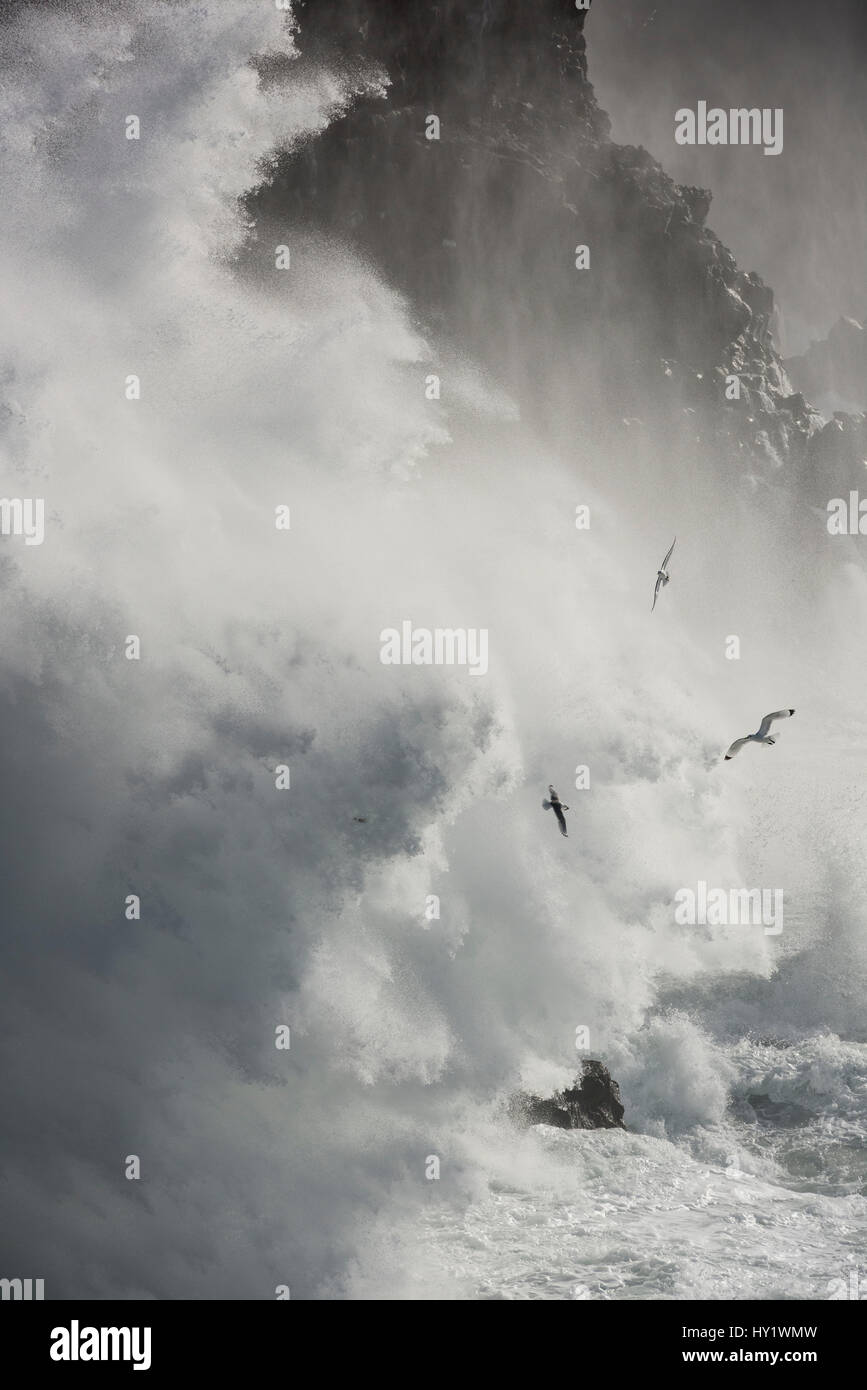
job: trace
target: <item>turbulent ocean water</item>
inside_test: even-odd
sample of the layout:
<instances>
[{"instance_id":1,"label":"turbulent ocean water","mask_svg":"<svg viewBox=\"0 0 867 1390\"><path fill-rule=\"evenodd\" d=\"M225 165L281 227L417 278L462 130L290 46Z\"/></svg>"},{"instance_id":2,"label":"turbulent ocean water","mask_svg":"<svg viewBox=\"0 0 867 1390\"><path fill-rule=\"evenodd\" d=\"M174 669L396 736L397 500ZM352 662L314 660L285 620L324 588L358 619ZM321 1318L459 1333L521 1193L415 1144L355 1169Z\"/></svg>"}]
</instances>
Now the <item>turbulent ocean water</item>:
<instances>
[{"instance_id":1,"label":"turbulent ocean water","mask_svg":"<svg viewBox=\"0 0 867 1390\"><path fill-rule=\"evenodd\" d=\"M857 538L831 537L815 504L735 463L722 471L697 437L668 455L643 442L639 421L619 456L600 455L590 421L544 427L486 360L444 335L351 243L252 219L243 197L269 177L275 156L324 130L377 76L306 68L263 86L250 57L294 51L283 14L247 0L191 5L138 0L134 5L22 8L2 26L2 434L4 495L46 498L45 544L3 537L2 668L6 947L4 1267L33 1269L54 1298L273 1298L276 1285L312 1299L825 1299L867 1271L867 939L864 666L867 578ZM546 1095L574 1078L582 1056L601 1057L622 1088L627 1131L513 1130L503 1105L518 1086ZM379 633L408 619L417 626L488 629L489 671L382 665ZM698 884L784 890L784 927L678 925L674 894ZM769 710L796 707L773 749L749 748L728 765L720 754ZM676 533L672 582L649 614L656 566ZM570 807L568 840L541 805L550 781ZM527 373L557 372L557 343L548 362L528 346ZM142 1181L123 1180L127 1155L141 1156ZM141 896L141 921L124 917L126 895ZM128 635L141 637L141 661L125 659ZM274 1049L279 1026L291 1025L291 1049ZM286 241L292 264L275 269L275 246ZM291 768L290 790L274 788L278 765ZM729 635L740 636L741 660L725 659ZM444 383L440 401L425 395L432 372ZM577 506L591 507L590 529L575 528Z\"/></svg>"}]
</instances>

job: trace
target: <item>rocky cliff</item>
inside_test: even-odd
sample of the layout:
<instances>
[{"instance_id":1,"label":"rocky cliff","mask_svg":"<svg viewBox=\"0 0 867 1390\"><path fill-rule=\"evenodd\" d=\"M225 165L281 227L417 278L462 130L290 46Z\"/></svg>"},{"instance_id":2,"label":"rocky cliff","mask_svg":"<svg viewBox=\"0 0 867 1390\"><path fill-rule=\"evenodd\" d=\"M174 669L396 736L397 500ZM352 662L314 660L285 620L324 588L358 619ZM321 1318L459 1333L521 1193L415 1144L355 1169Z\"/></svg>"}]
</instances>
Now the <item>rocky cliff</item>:
<instances>
[{"instance_id":1,"label":"rocky cliff","mask_svg":"<svg viewBox=\"0 0 867 1390\"><path fill-rule=\"evenodd\" d=\"M284 158L251 203L254 217L274 215L345 238L379 264L390 280L407 292L423 320L487 361L540 422L575 417L598 439L633 418L664 445L690 437L734 472L803 485L818 500L860 478L867 436L863 415L825 422L790 381L772 341L773 291L756 275L738 268L734 257L707 226L711 192L676 184L644 148L615 145L588 76L585 24L592 41L592 17L568 0L517 6L510 0L350 0L296 0L301 66L327 65L357 76L385 74L386 88L361 97L317 139ZM576 268L578 246L589 249L589 268Z\"/></svg>"},{"instance_id":2,"label":"rocky cliff","mask_svg":"<svg viewBox=\"0 0 867 1390\"><path fill-rule=\"evenodd\" d=\"M785 364L787 371L800 390L815 399L828 398L832 409L837 405L858 411L867 405L867 331L861 322L850 317L840 317L824 339L812 342L805 353L788 359Z\"/></svg>"}]
</instances>

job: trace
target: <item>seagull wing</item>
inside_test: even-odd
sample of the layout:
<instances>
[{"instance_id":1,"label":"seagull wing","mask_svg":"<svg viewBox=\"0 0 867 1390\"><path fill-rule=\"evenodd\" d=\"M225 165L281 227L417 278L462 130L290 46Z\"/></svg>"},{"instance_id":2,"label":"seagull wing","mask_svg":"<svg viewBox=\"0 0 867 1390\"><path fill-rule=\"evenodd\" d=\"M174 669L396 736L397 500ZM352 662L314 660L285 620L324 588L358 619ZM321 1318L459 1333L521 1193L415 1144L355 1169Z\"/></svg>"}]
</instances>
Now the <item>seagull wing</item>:
<instances>
[{"instance_id":1,"label":"seagull wing","mask_svg":"<svg viewBox=\"0 0 867 1390\"><path fill-rule=\"evenodd\" d=\"M652 613L654 611L656 603L660 589L662 581L658 575L656 582L653 603L651 611Z\"/></svg>"},{"instance_id":2,"label":"seagull wing","mask_svg":"<svg viewBox=\"0 0 867 1390\"><path fill-rule=\"evenodd\" d=\"M765 715L761 723L758 733L760 737L766 736L771 726L774 721L787 718L794 714L794 709L785 709Z\"/></svg>"},{"instance_id":3,"label":"seagull wing","mask_svg":"<svg viewBox=\"0 0 867 1390\"><path fill-rule=\"evenodd\" d=\"M568 836L565 818L563 811L559 802L553 804L553 808L559 825L560 831L563 836Z\"/></svg>"},{"instance_id":4,"label":"seagull wing","mask_svg":"<svg viewBox=\"0 0 867 1390\"><path fill-rule=\"evenodd\" d=\"M664 571L669 561L676 544L676 537L675 537L660 567Z\"/></svg>"},{"instance_id":5,"label":"seagull wing","mask_svg":"<svg viewBox=\"0 0 867 1390\"><path fill-rule=\"evenodd\" d=\"M726 760L733 758L746 743L750 741L750 736L745 736L733 742L725 755Z\"/></svg>"}]
</instances>

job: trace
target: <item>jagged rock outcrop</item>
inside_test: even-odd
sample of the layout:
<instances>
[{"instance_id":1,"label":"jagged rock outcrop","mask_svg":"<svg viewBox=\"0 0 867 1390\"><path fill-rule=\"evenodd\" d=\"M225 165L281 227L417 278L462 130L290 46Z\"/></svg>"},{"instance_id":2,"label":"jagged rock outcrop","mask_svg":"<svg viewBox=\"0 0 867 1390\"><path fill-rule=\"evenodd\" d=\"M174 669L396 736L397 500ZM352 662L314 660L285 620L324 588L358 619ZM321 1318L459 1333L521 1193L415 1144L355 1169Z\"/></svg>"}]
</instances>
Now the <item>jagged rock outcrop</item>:
<instances>
[{"instance_id":1,"label":"jagged rock outcrop","mask_svg":"<svg viewBox=\"0 0 867 1390\"><path fill-rule=\"evenodd\" d=\"M854 415L836 411L833 417L810 437L807 455L808 465L807 491L819 506L824 506L829 497L845 495L849 489L863 488L865 463L867 463L867 413Z\"/></svg>"},{"instance_id":2,"label":"jagged rock outcrop","mask_svg":"<svg viewBox=\"0 0 867 1390\"><path fill-rule=\"evenodd\" d=\"M859 410L867 409L867 331L862 323L853 318L841 317L831 329L825 339L812 342L804 354L787 359L784 366L799 390L814 399L831 396L839 404Z\"/></svg>"},{"instance_id":3,"label":"jagged rock outcrop","mask_svg":"<svg viewBox=\"0 0 867 1390\"><path fill-rule=\"evenodd\" d=\"M523 1125L545 1124L560 1128L577 1129L625 1128L623 1121L624 1110L617 1082L612 1079L606 1067L600 1061L587 1059L583 1063L583 1073L573 1086L547 1098L521 1093L512 1098L509 1109L512 1120Z\"/></svg>"},{"instance_id":4,"label":"jagged rock outcrop","mask_svg":"<svg viewBox=\"0 0 867 1390\"><path fill-rule=\"evenodd\" d=\"M675 183L644 148L615 145L588 76L585 25L588 15L570 0L541 0L529 7L508 0L297 0L300 65L330 64L352 76L387 74L385 92L368 87L321 135L282 157L249 204L256 224L275 219L345 237L408 293L424 322L485 360L543 430L551 420L566 435L572 418L589 445L607 442L634 420L666 450L680 439L685 453L698 445L737 477L756 475L810 485L827 460L853 485L862 480L861 425L827 424L791 381L772 341L773 292L757 275L739 269L732 254L706 225L712 194ZM590 247L591 269L576 268L576 246ZM428 139L430 116L439 120L438 138ZM730 400L730 377L739 378L739 398ZM822 477L815 493L828 495Z\"/></svg>"}]
</instances>

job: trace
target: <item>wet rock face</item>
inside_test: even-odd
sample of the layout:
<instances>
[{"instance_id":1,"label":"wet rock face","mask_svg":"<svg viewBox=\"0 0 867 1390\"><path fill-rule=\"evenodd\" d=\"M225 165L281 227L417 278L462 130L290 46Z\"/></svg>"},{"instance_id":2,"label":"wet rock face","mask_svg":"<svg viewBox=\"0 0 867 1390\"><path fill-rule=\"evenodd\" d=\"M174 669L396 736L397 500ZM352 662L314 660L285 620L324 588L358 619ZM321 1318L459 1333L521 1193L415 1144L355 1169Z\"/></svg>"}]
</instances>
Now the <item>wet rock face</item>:
<instances>
[{"instance_id":1,"label":"wet rock face","mask_svg":"<svg viewBox=\"0 0 867 1390\"><path fill-rule=\"evenodd\" d=\"M867 414L850 415L843 412L836 412L831 420L824 424L810 439L807 460L807 472L804 482L808 495L813 495L816 505L824 507L830 495L845 495L848 489L863 487L864 475L864 461L867 457Z\"/></svg>"},{"instance_id":2,"label":"wet rock face","mask_svg":"<svg viewBox=\"0 0 867 1390\"><path fill-rule=\"evenodd\" d=\"M520 90L538 75L540 57L545 69L586 79L584 24L587 11L577 9L573 0L534 0L533 5L520 5L509 0L375 0L296 0L294 11L299 25L301 51L319 56L338 54L353 61L366 56L386 69L400 101L414 101L426 95L441 97L445 87L475 93L476 104L485 103L485 84L505 55L509 58L514 86Z\"/></svg>"},{"instance_id":3,"label":"wet rock face","mask_svg":"<svg viewBox=\"0 0 867 1390\"><path fill-rule=\"evenodd\" d=\"M841 316L824 340L812 342L805 354L785 360L786 369L795 385L813 400L828 395L860 409L867 408L867 330L858 320Z\"/></svg>"},{"instance_id":4,"label":"wet rock face","mask_svg":"<svg viewBox=\"0 0 867 1390\"><path fill-rule=\"evenodd\" d=\"M301 65L326 61L355 75L386 72L388 90L362 95L318 137L279 160L272 179L250 199L252 217L338 236L369 256L408 297L426 322L485 361L520 403L523 417L546 425L551 420L615 434L627 416L666 446L678 435L731 469L732 476L786 477L808 483L829 455L840 485L862 481L861 430L836 428L828 435L804 385L793 385L772 341L773 292L757 275L739 269L732 254L706 225L712 197L707 190L676 184L645 149L615 144L588 77L584 12L570 0L475 0L299 0L295 7ZM591 269L580 270L574 257L579 243L590 247ZM427 138L426 121L434 114L440 122L439 138ZM739 399L729 396L732 375L740 379ZM587 26L592 61L592 12Z\"/></svg>"},{"instance_id":5,"label":"wet rock face","mask_svg":"<svg viewBox=\"0 0 867 1390\"><path fill-rule=\"evenodd\" d=\"M509 1112L515 1122L526 1126L540 1124L567 1129L590 1129L625 1128L623 1121L624 1110L617 1082L612 1079L606 1067L597 1060L586 1060L583 1064L583 1073L574 1086L547 1098L521 1093L512 1099Z\"/></svg>"}]
</instances>

